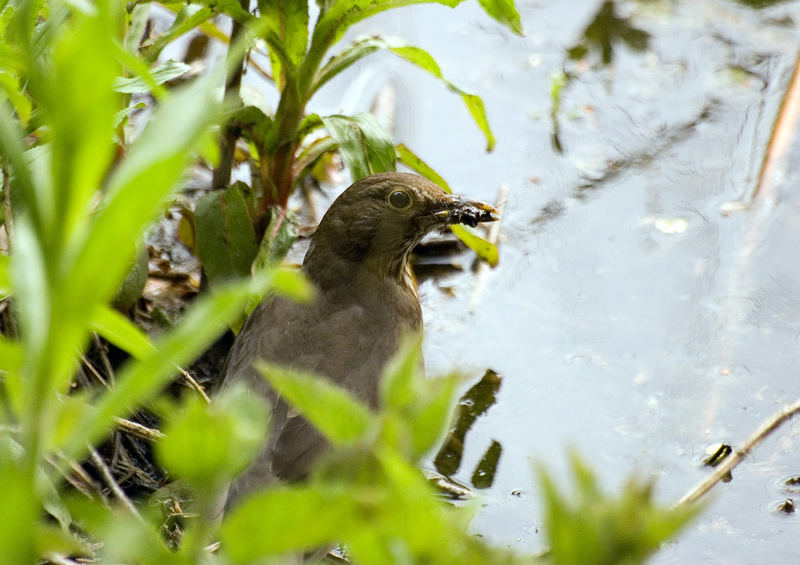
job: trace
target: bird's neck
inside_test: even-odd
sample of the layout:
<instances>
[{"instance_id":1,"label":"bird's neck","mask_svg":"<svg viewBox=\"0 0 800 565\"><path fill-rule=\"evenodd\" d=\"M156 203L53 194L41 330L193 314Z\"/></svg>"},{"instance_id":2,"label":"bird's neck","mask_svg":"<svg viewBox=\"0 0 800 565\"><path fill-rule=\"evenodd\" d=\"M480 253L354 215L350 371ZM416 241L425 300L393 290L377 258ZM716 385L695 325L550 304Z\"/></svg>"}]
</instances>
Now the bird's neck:
<instances>
[{"instance_id":1,"label":"bird's neck","mask_svg":"<svg viewBox=\"0 0 800 565\"><path fill-rule=\"evenodd\" d=\"M394 256L387 254L367 254L363 256L354 256L340 253L334 248L313 240L303 261L303 270L313 283L322 290L341 287L349 289L353 293L387 295L408 295L418 302L417 286L410 265L407 253L400 256Z\"/></svg>"}]
</instances>

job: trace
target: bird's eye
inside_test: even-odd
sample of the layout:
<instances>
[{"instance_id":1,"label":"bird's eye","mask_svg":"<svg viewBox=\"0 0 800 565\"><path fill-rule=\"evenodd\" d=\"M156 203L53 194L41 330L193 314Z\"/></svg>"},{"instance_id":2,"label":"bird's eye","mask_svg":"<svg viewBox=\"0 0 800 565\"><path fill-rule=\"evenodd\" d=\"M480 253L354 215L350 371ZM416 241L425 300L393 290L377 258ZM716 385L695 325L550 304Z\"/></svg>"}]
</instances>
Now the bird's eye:
<instances>
[{"instance_id":1,"label":"bird's eye","mask_svg":"<svg viewBox=\"0 0 800 565\"><path fill-rule=\"evenodd\" d=\"M397 190L390 193L388 197L388 201L390 205L396 209L400 210L408 208L411 204L411 198L405 191Z\"/></svg>"}]
</instances>

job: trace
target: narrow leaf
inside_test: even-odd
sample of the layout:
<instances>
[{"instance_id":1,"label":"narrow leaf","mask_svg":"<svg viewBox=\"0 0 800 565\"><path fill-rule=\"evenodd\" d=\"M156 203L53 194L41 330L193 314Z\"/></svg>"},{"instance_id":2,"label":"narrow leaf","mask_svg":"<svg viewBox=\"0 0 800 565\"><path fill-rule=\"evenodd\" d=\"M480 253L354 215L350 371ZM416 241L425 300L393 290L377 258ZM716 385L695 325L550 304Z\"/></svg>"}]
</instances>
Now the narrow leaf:
<instances>
[{"instance_id":1,"label":"narrow leaf","mask_svg":"<svg viewBox=\"0 0 800 565\"><path fill-rule=\"evenodd\" d=\"M181 62L173 60L169 60L162 63L149 71L149 80L139 77L126 78L118 77L114 82L114 90L121 93L142 93L150 91L153 83L160 85L183 75L191 69L191 66Z\"/></svg>"},{"instance_id":2,"label":"narrow leaf","mask_svg":"<svg viewBox=\"0 0 800 565\"><path fill-rule=\"evenodd\" d=\"M275 390L306 418L329 440L336 445L344 445L351 444L363 439L368 430L374 425L374 416L368 409L346 391L338 387L321 377L307 373L262 362L258 362L256 367Z\"/></svg>"},{"instance_id":3,"label":"narrow leaf","mask_svg":"<svg viewBox=\"0 0 800 565\"><path fill-rule=\"evenodd\" d=\"M127 352L137 359L142 359L153 352L155 347L147 335L125 316L106 305L99 305L95 310L90 320L90 328L114 345Z\"/></svg>"},{"instance_id":4,"label":"narrow leaf","mask_svg":"<svg viewBox=\"0 0 800 565\"><path fill-rule=\"evenodd\" d=\"M519 35L523 35L523 31L519 15L515 7L513 0L478 0L480 4L488 15L500 23L504 25Z\"/></svg>"},{"instance_id":5,"label":"narrow leaf","mask_svg":"<svg viewBox=\"0 0 800 565\"><path fill-rule=\"evenodd\" d=\"M495 139L488 122L483 102L479 97L460 88L445 78L436 60L426 51L418 47L408 45L400 40L393 38L369 37L357 41L346 50L332 58L320 71L313 86L314 91L343 70L367 55L378 50L386 50L423 69L444 83L447 88L461 97L474 121L486 138L487 144L487 151L491 151L495 143Z\"/></svg>"},{"instance_id":6,"label":"narrow leaf","mask_svg":"<svg viewBox=\"0 0 800 565\"><path fill-rule=\"evenodd\" d=\"M344 160L350 170L353 181L375 173L391 171L395 170L396 153L391 137L380 125L372 114L362 113L352 117L339 115L323 117L322 120L331 136L338 144Z\"/></svg>"},{"instance_id":7,"label":"narrow leaf","mask_svg":"<svg viewBox=\"0 0 800 565\"><path fill-rule=\"evenodd\" d=\"M466 227L461 225L452 225L450 227L454 234L460 239L482 259L484 259L489 265L493 267L497 265L499 261L499 254L496 246L482 238Z\"/></svg>"},{"instance_id":8,"label":"narrow leaf","mask_svg":"<svg viewBox=\"0 0 800 565\"><path fill-rule=\"evenodd\" d=\"M413 170L424 177L433 182L448 193L453 193L445 179L413 152L405 144L398 144L396 147L397 153L397 157L400 161Z\"/></svg>"},{"instance_id":9,"label":"narrow leaf","mask_svg":"<svg viewBox=\"0 0 800 565\"><path fill-rule=\"evenodd\" d=\"M236 184L227 189L210 193L197 202L195 214L195 221L198 251L210 284L215 285L227 280L250 275L251 265L257 253L255 233L240 186Z\"/></svg>"}]
</instances>

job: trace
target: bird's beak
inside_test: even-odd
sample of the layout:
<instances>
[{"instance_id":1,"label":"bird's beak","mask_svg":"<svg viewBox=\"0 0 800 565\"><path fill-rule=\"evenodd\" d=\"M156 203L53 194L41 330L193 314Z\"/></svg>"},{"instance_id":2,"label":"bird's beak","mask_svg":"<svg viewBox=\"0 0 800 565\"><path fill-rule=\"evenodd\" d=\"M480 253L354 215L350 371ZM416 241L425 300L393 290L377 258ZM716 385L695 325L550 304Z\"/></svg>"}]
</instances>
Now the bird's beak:
<instances>
[{"instance_id":1,"label":"bird's beak","mask_svg":"<svg viewBox=\"0 0 800 565\"><path fill-rule=\"evenodd\" d=\"M443 209L434 213L434 216L441 222L446 225L459 224L465 224L475 228L479 223L497 221L499 218L499 212L491 205L478 201L473 201L467 200L455 195L447 195L447 200Z\"/></svg>"}]
</instances>

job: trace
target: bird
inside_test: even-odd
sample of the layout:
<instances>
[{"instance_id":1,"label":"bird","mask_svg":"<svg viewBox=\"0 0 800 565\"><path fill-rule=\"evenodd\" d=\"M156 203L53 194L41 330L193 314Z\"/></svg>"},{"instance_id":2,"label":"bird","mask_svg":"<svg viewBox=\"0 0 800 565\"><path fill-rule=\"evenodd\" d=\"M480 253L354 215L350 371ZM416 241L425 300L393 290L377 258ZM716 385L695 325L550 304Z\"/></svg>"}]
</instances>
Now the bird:
<instances>
[{"instance_id":1,"label":"bird","mask_svg":"<svg viewBox=\"0 0 800 565\"><path fill-rule=\"evenodd\" d=\"M422 313L417 286L408 260L412 250L429 232L459 223L473 226L498 219L497 210L487 204L453 195L423 177L410 173L393 172L371 175L356 181L333 202L312 236L301 270L317 291L312 302L299 303L278 295L268 296L254 309L234 341L224 370L223 387L239 382L266 399L270 409L270 435L255 461L229 487L225 507L230 507L244 494L277 480L292 482L304 479L329 446L308 421L294 413L253 367L254 361L261 360L313 373L349 391L353 396L371 407L377 406L379 381L384 365L394 356L404 335L422 331Z\"/></svg>"}]
</instances>

